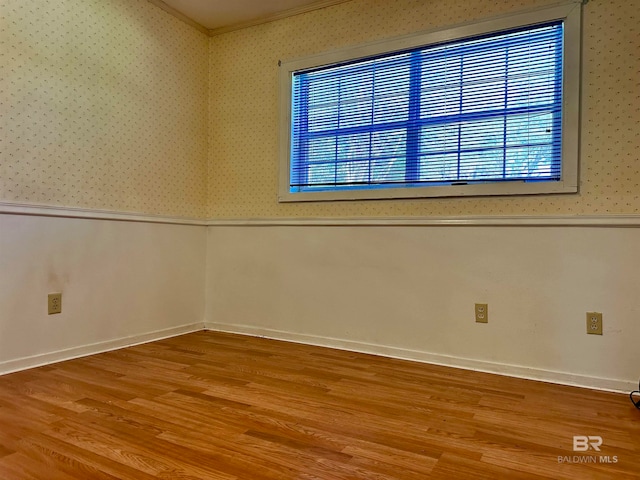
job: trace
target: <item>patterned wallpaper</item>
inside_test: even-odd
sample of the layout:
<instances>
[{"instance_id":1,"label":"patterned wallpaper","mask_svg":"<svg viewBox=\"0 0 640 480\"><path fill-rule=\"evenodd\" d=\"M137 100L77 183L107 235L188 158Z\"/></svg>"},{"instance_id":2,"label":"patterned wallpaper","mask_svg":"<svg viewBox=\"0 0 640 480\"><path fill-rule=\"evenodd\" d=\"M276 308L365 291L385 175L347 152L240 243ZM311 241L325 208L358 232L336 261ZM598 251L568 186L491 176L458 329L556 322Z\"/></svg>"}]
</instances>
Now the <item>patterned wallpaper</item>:
<instances>
[{"instance_id":1,"label":"patterned wallpaper","mask_svg":"<svg viewBox=\"0 0 640 480\"><path fill-rule=\"evenodd\" d=\"M206 215L207 189L208 37L144 0L0 0L0 201L102 209L176 216L201 217Z\"/></svg>"},{"instance_id":2,"label":"patterned wallpaper","mask_svg":"<svg viewBox=\"0 0 640 480\"><path fill-rule=\"evenodd\" d=\"M591 0L584 8L584 43L581 186L580 194L499 198L495 197L284 204L277 203L278 146L277 61L424 30L444 27L555 2L547 0L358 0L210 38L144 0L0 0L0 201L193 217L228 218L484 215L621 214L640 213L640 124L640 24L635 4L626 0Z\"/></svg>"},{"instance_id":3,"label":"patterned wallpaper","mask_svg":"<svg viewBox=\"0 0 640 480\"><path fill-rule=\"evenodd\" d=\"M296 58L347 46L435 28L439 28L557 2L553 0L355 0L340 5L213 37L210 52L209 195L208 217L229 218L392 216L628 214L640 212L640 75L640 18L636 2L627 0L592 0L584 7L581 187L578 195L466 198L277 204L278 162L278 60Z\"/></svg>"}]
</instances>

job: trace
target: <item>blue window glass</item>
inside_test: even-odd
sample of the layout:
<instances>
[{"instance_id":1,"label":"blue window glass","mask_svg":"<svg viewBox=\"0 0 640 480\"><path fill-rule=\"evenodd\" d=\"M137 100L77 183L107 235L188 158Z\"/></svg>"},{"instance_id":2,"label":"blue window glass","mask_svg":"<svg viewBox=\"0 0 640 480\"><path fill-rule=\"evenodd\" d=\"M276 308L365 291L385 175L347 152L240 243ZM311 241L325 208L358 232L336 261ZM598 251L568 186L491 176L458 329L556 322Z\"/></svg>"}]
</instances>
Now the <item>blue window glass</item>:
<instances>
[{"instance_id":1,"label":"blue window glass","mask_svg":"<svg viewBox=\"0 0 640 480\"><path fill-rule=\"evenodd\" d=\"M293 72L292 78L290 192L408 187L517 181L536 182L561 180L563 21L559 21L414 49L346 63Z\"/></svg>"}]
</instances>

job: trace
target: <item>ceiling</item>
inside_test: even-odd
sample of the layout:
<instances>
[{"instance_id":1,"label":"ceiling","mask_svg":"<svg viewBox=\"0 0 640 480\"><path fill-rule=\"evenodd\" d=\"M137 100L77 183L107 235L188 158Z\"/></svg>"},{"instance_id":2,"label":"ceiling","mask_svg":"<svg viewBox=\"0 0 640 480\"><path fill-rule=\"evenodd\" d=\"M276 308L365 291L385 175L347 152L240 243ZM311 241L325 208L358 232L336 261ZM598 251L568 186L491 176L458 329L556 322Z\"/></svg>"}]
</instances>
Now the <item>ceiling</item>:
<instances>
[{"instance_id":1,"label":"ceiling","mask_svg":"<svg viewBox=\"0 0 640 480\"><path fill-rule=\"evenodd\" d=\"M258 24L296 14L321 8L343 2L348 0L150 0L158 5L164 3L168 8L164 8L180 17L184 16L183 20L191 20L213 33L219 33Z\"/></svg>"}]
</instances>

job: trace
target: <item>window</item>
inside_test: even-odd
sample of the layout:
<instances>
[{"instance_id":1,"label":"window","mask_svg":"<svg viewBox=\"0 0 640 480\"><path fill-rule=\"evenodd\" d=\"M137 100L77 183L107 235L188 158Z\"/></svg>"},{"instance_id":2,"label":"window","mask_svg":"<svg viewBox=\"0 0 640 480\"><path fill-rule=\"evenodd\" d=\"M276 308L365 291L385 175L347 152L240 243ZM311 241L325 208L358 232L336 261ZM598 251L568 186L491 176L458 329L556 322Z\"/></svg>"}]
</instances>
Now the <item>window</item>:
<instances>
[{"instance_id":1,"label":"window","mask_svg":"<svg viewBox=\"0 0 640 480\"><path fill-rule=\"evenodd\" d=\"M350 49L281 64L281 148L280 201L295 201L481 195L496 195L576 192L578 175L578 111L580 55L580 4L571 4Z\"/></svg>"}]
</instances>

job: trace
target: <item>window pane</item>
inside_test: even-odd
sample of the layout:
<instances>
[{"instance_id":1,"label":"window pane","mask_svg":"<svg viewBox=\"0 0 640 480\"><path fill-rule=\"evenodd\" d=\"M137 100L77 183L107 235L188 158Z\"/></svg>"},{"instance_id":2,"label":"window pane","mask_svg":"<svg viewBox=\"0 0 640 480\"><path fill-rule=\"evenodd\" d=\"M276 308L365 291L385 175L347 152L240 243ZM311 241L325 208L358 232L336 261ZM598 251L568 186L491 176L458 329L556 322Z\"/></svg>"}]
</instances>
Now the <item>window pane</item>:
<instances>
[{"instance_id":1,"label":"window pane","mask_svg":"<svg viewBox=\"0 0 640 480\"><path fill-rule=\"evenodd\" d=\"M376 96L374 108L373 123L378 124L391 122L404 121L408 120L409 107L408 109L409 101L408 91L389 91L383 97Z\"/></svg>"},{"instance_id":2,"label":"window pane","mask_svg":"<svg viewBox=\"0 0 640 480\"><path fill-rule=\"evenodd\" d=\"M547 25L533 26L395 53L293 73L290 177L291 183L321 190L415 186L419 184L482 183L509 180L561 179L562 80L563 28L562 21Z\"/></svg>"},{"instance_id":3,"label":"window pane","mask_svg":"<svg viewBox=\"0 0 640 480\"><path fill-rule=\"evenodd\" d=\"M308 162L331 161L335 161L336 155L336 141L335 137L325 137L321 138L317 138L309 140Z\"/></svg>"},{"instance_id":4,"label":"window pane","mask_svg":"<svg viewBox=\"0 0 640 480\"><path fill-rule=\"evenodd\" d=\"M546 105L553 103L557 94L554 82L554 77L546 74L537 76L521 78L516 77L509 80L507 95L507 107L510 108Z\"/></svg>"},{"instance_id":5,"label":"window pane","mask_svg":"<svg viewBox=\"0 0 640 480\"><path fill-rule=\"evenodd\" d=\"M391 156L399 156L405 154L406 146L406 130L394 130L372 133L372 157Z\"/></svg>"},{"instance_id":6,"label":"window pane","mask_svg":"<svg viewBox=\"0 0 640 480\"><path fill-rule=\"evenodd\" d=\"M339 77L327 76L308 78L308 104L310 108L317 107L327 103L336 103L339 83Z\"/></svg>"},{"instance_id":7,"label":"window pane","mask_svg":"<svg viewBox=\"0 0 640 480\"><path fill-rule=\"evenodd\" d=\"M424 156L420 158L420 181L454 181L458 179L458 156L457 152L452 154L442 154L430 156Z\"/></svg>"},{"instance_id":8,"label":"window pane","mask_svg":"<svg viewBox=\"0 0 640 480\"><path fill-rule=\"evenodd\" d=\"M503 179L504 149L496 149L477 152L460 153L460 180L482 180L494 178L499 179Z\"/></svg>"},{"instance_id":9,"label":"window pane","mask_svg":"<svg viewBox=\"0 0 640 480\"><path fill-rule=\"evenodd\" d=\"M362 162L349 162L339 163L337 166L337 180L338 184L355 184L368 182L369 178L369 161L364 161Z\"/></svg>"},{"instance_id":10,"label":"window pane","mask_svg":"<svg viewBox=\"0 0 640 480\"><path fill-rule=\"evenodd\" d=\"M342 128L372 124L372 118L373 104L372 100L373 92L373 76L371 72L361 72L359 75L345 78L340 82L339 93L340 102L339 111L339 127Z\"/></svg>"},{"instance_id":11,"label":"window pane","mask_svg":"<svg viewBox=\"0 0 640 480\"><path fill-rule=\"evenodd\" d=\"M384 158L371 160L371 181L375 183L386 182L398 182L398 180L404 177L406 161L406 157L395 157L391 158Z\"/></svg>"},{"instance_id":12,"label":"window pane","mask_svg":"<svg viewBox=\"0 0 640 480\"><path fill-rule=\"evenodd\" d=\"M308 180L309 184L314 185L332 185L335 181L335 164L331 163L326 164L317 164L309 165L308 170Z\"/></svg>"},{"instance_id":13,"label":"window pane","mask_svg":"<svg viewBox=\"0 0 640 480\"><path fill-rule=\"evenodd\" d=\"M308 81L308 102L307 106L308 118L308 131L319 131L337 128L338 124L338 108L339 104L338 91L339 79L334 77L324 77L312 79Z\"/></svg>"},{"instance_id":14,"label":"window pane","mask_svg":"<svg viewBox=\"0 0 640 480\"><path fill-rule=\"evenodd\" d=\"M347 135L338 138L338 160L349 160L354 159L369 158L369 153L370 141L369 143L370 133L365 133L361 134Z\"/></svg>"},{"instance_id":15,"label":"window pane","mask_svg":"<svg viewBox=\"0 0 640 480\"><path fill-rule=\"evenodd\" d=\"M484 50L465 54L462 61L462 113L500 109L504 107L505 101L506 53L505 49L499 48L488 52Z\"/></svg>"},{"instance_id":16,"label":"window pane","mask_svg":"<svg viewBox=\"0 0 640 480\"><path fill-rule=\"evenodd\" d=\"M460 127L461 131L460 144L460 148L462 151L466 150L493 147L499 147L503 146L504 134L504 117L496 117L496 118L479 121L461 123Z\"/></svg>"},{"instance_id":17,"label":"window pane","mask_svg":"<svg viewBox=\"0 0 640 480\"><path fill-rule=\"evenodd\" d=\"M539 144L544 143L551 143L553 139L553 131L554 115L551 113L541 113L537 114L526 114L514 116L507 119L507 146Z\"/></svg>"},{"instance_id":18,"label":"window pane","mask_svg":"<svg viewBox=\"0 0 640 480\"><path fill-rule=\"evenodd\" d=\"M406 130L389 130L391 131L375 132L372 136L372 151L371 174L371 181L375 183L386 182L394 182L403 181L406 167Z\"/></svg>"},{"instance_id":19,"label":"window pane","mask_svg":"<svg viewBox=\"0 0 640 480\"><path fill-rule=\"evenodd\" d=\"M508 149L506 155L506 172L507 178L540 177L548 177L559 176L559 166L554 165L551 145L531 146L533 147L512 148Z\"/></svg>"},{"instance_id":20,"label":"window pane","mask_svg":"<svg viewBox=\"0 0 640 480\"><path fill-rule=\"evenodd\" d=\"M444 57L439 56L435 58L429 55L425 55L422 69L420 105L422 118L456 114L460 112L461 104L460 94L461 90L461 76L462 61L460 56Z\"/></svg>"},{"instance_id":21,"label":"window pane","mask_svg":"<svg viewBox=\"0 0 640 480\"><path fill-rule=\"evenodd\" d=\"M408 55L403 55L395 57L390 61L376 65L374 76L375 94L373 118L373 123L376 124L408 120L409 104L409 95L410 69L407 63Z\"/></svg>"},{"instance_id":22,"label":"window pane","mask_svg":"<svg viewBox=\"0 0 640 480\"><path fill-rule=\"evenodd\" d=\"M457 124L443 124L439 125L435 125L423 128L421 134L420 153L433 153L438 152L453 151L457 152L459 147L459 137L460 129Z\"/></svg>"},{"instance_id":23,"label":"window pane","mask_svg":"<svg viewBox=\"0 0 640 480\"><path fill-rule=\"evenodd\" d=\"M526 44L511 47L509 53L509 65L508 96L507 107L513 107L532 106L548 104L553 102L556 95L557 81L561 72L557 71L560 59L556 57L557 43L555 39L551 39L537 44Z\"/></svg>"},{"instance_id":24,"label":"window pane","mask_svg":"<svg viewBox=\"0 0 640 480\"><path fill-rule=\"evenodd\" d=\"M313 132L328 130L338 128L338 103L334 104L326 104L316 107L308 109L308 131Z\"/></svg>"}]
</instances>

